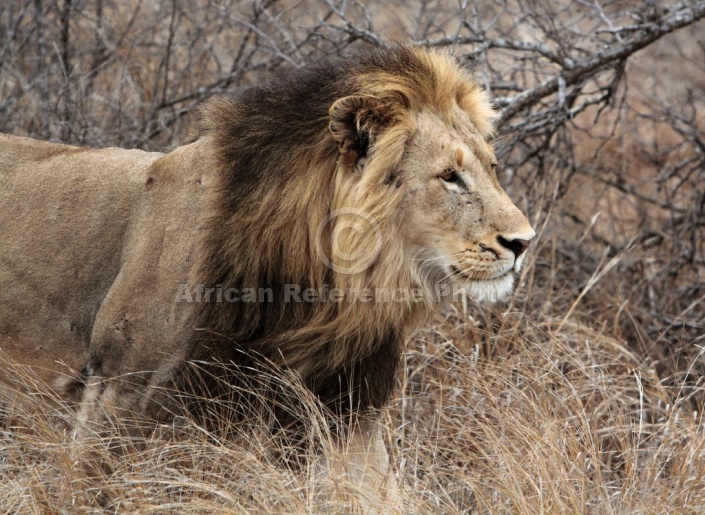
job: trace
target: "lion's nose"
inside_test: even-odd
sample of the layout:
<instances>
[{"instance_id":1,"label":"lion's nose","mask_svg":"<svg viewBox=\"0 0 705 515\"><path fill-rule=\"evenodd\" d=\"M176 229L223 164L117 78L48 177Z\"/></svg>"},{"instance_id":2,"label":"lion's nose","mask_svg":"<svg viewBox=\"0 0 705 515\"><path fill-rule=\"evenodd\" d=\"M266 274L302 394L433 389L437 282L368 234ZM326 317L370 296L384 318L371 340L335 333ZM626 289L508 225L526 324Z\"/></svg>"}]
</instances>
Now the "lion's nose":
<instances>
[{"instance_id":1,"label":"lion's nose","mask_svg":"<svg viewBox=\"0 0 705 515\"><path fill-rule=\"evenodd\" d=\"M529 246L531 242L531 239L522 239L518 238L512 239L506 239L502 236L498 236L498 242L504 247L512 251L516 259L523 254Z\"/></svg>"}]
</instances>

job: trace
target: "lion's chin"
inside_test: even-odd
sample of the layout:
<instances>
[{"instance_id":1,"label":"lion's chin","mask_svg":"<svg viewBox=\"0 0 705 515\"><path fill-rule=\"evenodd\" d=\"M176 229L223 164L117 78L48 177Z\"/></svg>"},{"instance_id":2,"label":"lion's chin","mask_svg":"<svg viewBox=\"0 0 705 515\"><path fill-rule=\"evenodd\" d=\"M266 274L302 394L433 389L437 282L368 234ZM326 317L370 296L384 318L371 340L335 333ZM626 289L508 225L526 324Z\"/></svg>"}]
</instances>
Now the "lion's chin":
<instances>
[{"instance_id":1,"label":"lion's chin","mask_svg":"<svg viewBox=\"0 0 705 515\"><path fill-rule=\"evenodd\" d=\"M514 275L512 270L497 278L481 281L472 281L463 285L463 288L470 299L476 302L486 302L491 303L505 301L510 297L513 291L514 283Z\"/></svg>"}]
</instances>

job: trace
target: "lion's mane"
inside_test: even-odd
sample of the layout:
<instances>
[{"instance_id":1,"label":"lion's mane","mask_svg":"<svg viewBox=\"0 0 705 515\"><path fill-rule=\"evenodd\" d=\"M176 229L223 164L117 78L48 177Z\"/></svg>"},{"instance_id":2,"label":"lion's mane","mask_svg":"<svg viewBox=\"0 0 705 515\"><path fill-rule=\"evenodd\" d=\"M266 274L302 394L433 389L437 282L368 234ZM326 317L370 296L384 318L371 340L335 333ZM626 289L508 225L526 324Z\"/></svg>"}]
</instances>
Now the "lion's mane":
<instances>
[{"instance_id":1,"label":"lion's mane","mask_svg":"<svg viewBox=\"0 0 705 515\"><path fill-rule=\"evenodd\" d=\"M431 279L415 269L413 256L395 228L404 215L394 188L379 188L380 183L389 184L414 128L410 111L431 110L443 116L454 102L468 112L481 135L490 133L494 113L485 94L451 56L441 51L399 46L390 50L363 52L348 58L333 60L278 76L265 83L208 101L200 111L195 138L213 138L218 164L217 181L206 200L211 218L205 221L192 283L224 288L271 288L273 302L202 303L195 313L196 339L191 343L187 361L199 363L197 382L187 364L174 373L178 388L192 390L195 383L204 384L203 397L218 397L224 388L252 388L246 382L263 360L296 372L307 387L337 414L381 407L390 398L405 336L424 321L434 308ZM380 229L381 251L370 267L355 273L338 273L319 258L320 244L330 253L333 224L325 224L325 216L343 206L350 206L372 217ZM285 302L285 285L298 285L303 289L421 289L426 293L422 302ZM376 98L381 105L366 116L336 122L331 106L345 97ZM359 139L343 144L334 136L348 122L358 130ZM351 167L357 157L367 154L369 164L362 181ZM207 369L210 362L225 363L232 368L225 379L221 370ZM348 243L359 250L375 242L362 240ZM323 223L321 238L314 237Z\"/></svg>"}]
</instances>

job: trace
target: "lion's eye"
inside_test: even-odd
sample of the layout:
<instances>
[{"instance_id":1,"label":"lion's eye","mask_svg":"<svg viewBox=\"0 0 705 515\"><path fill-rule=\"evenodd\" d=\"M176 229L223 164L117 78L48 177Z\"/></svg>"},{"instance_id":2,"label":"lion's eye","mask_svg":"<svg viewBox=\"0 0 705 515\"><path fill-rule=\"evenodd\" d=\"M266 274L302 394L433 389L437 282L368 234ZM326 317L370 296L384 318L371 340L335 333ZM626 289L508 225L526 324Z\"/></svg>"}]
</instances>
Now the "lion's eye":
<instances>
[{"instance_id":1,"label":"lion's eye","mask_svg":"<svg viewBox=\"0 0 705 515\"><path fill-rule=\"evenodd\" d=\"M440 176L440 178L446 182L454 183L458 182L459 178L458 174L455 170L451 169L448 169L443 172Z\"/></svg>"}]
</instances>

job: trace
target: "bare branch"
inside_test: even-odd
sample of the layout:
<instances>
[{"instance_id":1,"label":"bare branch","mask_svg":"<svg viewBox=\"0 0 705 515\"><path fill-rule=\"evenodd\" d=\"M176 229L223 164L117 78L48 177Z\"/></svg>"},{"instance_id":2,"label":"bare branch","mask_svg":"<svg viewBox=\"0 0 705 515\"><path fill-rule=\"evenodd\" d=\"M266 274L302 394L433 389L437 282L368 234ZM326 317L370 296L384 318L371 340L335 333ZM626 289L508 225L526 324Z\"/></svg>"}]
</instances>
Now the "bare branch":
<instances>
[{"instance_id":1,"label":"bare branch","mask_svg":"<svg viewBox=\"0 0 705 515\"><path fill-rule=\"evenodd\" d=\"M559 74L546 80L537 86L527 90L509 99L502 111L497 125L500 129L511 118L540 99L557 92L562 80L567 85L573 85L582 82L599 71L607 69L665 35L705 17L705 1L701 0L688 6L681 5L673 9L658 23L648 25L644 28L632 34L631 38L621 43L598 52L592 56L577 62L572 66L563 68Z\"/></svg>"}]
</instances>

